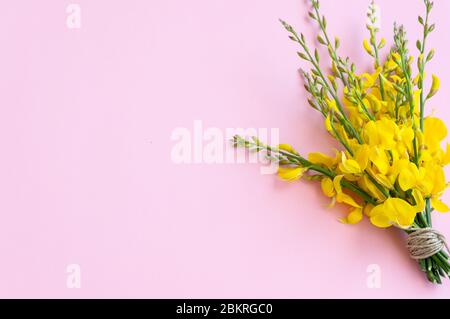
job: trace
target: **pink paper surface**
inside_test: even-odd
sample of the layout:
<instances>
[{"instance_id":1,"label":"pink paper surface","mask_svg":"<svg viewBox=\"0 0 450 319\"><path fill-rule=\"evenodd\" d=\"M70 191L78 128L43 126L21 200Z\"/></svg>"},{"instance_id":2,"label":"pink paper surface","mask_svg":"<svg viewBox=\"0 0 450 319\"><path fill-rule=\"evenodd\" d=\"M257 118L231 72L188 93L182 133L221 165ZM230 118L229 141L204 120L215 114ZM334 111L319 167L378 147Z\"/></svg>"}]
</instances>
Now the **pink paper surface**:
<instances>
[{"instance_id":1,"label":"pink paper surface","mask_svg":"<svg viewBox=\"0 0 450 319\"><path fill-rule=\"evenodd\" d=\"M195 120L201 120L204 128L279 128L281 139L304 153L315 150L326 151L335 146L324 130L320 116L307 106L306 97L297 69L306 66L296 55L296 49L277 19L282 18L290 22L312 42L318 28L307 18L307 1L215 0L130 0L124 1L78 0L81 11L81 29L69 29L66 23L68 1L17 1L2 1L0 13L0 147L0 259L0 297L42 297L77 298L81 297L216 298L291 298L314 297L398 298L405 297L436 298L450 297L450 281L439 287L429 284L405 249L404 236L397 231L376 229L366 220L353 227L337 222L345 213L344 208L326 209L327 202L318 185L310 182L284 183L273 176L260 174L259 164L175 164L170 155L175 142L170 138L175 128L184 127L193 133ZM369 1L351 0L340 1L322 0L322 11L328 17L329 30L342 39L341 55L349 55L359 66L359 71L370 70L371 58L362 50L362 39L366 37L365 14ZM450 125L450 78L449 1L436 1L432 17L437 26L428 43L437 51L427 73L438 73L443 84L440 91L428 108ZM391 45L393 20L405 23L414 55L414 44L421 32L416 17L423 12L422 0L380 1L383 34ZM71 264L80 265L81 288L67 287L67 267ZM380 267L381 288L368 288L368 268L372 263ZM450 237L450 216L435 213L434 226ZM443 199L450 202L448 193Z\"/></svg>"}]
</instances>

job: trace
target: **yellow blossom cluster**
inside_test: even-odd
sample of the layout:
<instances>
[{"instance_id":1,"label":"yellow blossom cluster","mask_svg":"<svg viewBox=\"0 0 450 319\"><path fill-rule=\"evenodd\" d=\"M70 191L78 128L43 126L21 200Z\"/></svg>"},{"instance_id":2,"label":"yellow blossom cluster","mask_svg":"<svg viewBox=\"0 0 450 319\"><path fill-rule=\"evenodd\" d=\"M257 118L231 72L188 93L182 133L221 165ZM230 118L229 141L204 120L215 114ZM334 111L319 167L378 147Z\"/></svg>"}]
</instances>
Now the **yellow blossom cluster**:
<instances>
[{"instance_id":1,"label":"yellow blossom cluster","mask_svg":"<svg viewBox=\"0 0 450 319\"><path fill-rule=\"evenodd\" d=\"M409 52L408 40L404 27L394 24L394 40L390 50L383 58L379 51L387 45L387 41L376 37L380 27L379 7L372 0L367 11L367 28L371 36L363 41L363 48L373 59L373 69L365 73L358 72L354 63L338 54L340 40L329 35L327 31L327 20L319 11L319 0L312 0L309 15L318 24L320 31L315 40L327 50L331 63L331 74L325 71L318 48L311 50L304 35L295 31L293 27L284 21L280 21L299 48L298 57L308 62L309 70L302 70L305 89L309 93L308 104L322 115L326 131L339 142L340 147L326 154L315 152L304 157L288 144L272 146L263 143L256 136L249 139L236 135L232 139L234 146L265 153L268 159L279 164L278 176L287 181L295 181L301 178L319 181L324 195L330 199L330 206L340 203L349 207L349 213L341 221L347 224L356 224L366 216L373 225L382 228L394 226L403 229L408 235L408 249L412 258L416 259L430 282L440 284L445 276L450 277L449 255L444 250L447 245L443 236L432 228L432 211L447 212L450 208L440 200L447 186L444 169L450 162L450 146L445 143L448 132L444 122L433 115L425 115L425 104L438 92L440 85L439 78L432 74L430 84L425 83L426 76L425 67L434 57L434 50L426 48L427 38L436 27L430 20L430 13L434 5L431 0L424 0L425 14L417 18L424 32L415 43L419 53L416 60Z\"/></svg>"},{"instance_id":2,"label":"yellow blossom cluster","mask_svg":"<svg viewBox=\"0 0 450 319\"><path fill-rule=\"evenodd\" d=\"M420 107L439 90L439 79L433 74L431 88L425 97L423 90L424 72L420 72L415 78L411 76L413 60L402 47L402 30L396 30L398 46L392 50L384 64L375 63L376 70L372 73L355 74L355 68L341 61L333 62L333 74L321 78L321 73L304 74L308 83L306 87L315 99L309 103L322 113L326 130L342 144L343 150L335 150L333 155L312 152L302 164L281 166L278 173L281 178L288 181L297 180L306 173L319 167L330 174L319 174L324 195L332 199L330 206L337 202L350 206L350 213L341 222L353 224L357 223L366 215L375 226L382 227L397 226L405 228L412 226L417 213L424 211L426 199L430 201L433 209L440 212L447 212L450 208L439 199L447 186L443 167L450 163L450 148L448 143L444 150L442 144L447 136L447 128L441 119L431 116L425 117ZM367 39L363 41L363 48L372 56L377 48L384 46L386 40L382 39L379 45L372 46ZM342 181L350 182L361 194L342 189ZM288 144L279 145L279 150L298 155ZM318 56L314 57L302 53L301 58L318 64ZM342 96L339 98L336 83L339 79L343 80ZM418 65L424 64L424 56L419 57ZM299 44L304 43L304 39L298 36ZM362 199L361 192L367 197Z\"/></svg>"}]
</instances>

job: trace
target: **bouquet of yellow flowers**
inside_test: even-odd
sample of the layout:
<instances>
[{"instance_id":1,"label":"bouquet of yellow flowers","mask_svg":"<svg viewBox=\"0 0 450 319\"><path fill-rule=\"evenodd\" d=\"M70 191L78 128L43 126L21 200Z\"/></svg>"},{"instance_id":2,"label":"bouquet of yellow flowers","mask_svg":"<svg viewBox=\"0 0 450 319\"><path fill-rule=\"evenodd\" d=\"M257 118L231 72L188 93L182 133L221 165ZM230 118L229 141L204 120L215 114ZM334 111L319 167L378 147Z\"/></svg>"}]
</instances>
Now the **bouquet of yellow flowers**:
<instances>
[{"instance_id":1,"label":"bouquet of yellow flowers","mask_svg":"<svg viewBox=\"0 0 450 319\"><path fill-rule=\"evenodd\" d=\"M367 27L370 37L362 42L364 49L374 60L374 73L357 74L355 65L348 59L338 55L340 40L329 36L325 17L320 14L319 0L312 0L309 15L319 26L318 42L328 50L332 71L328 74L322 69L318 50L310 49L303 34L298 34L289 23L281 21L289 36L301 48L297 55L311 65L310 71L302 71L306 89L309 94L308 104L323 116L325 129L343 146L332 156L316 152L304 157L287 144L272 146L266 145L256 137L248 138L234 135L233 142L235 146L265 152L269 159L279 164L278 175L282 180L293 181L303 178L320 181L324 195L331 198L331 207L336 202L349 205L349 214L340 221L349 224L357 224L365 214L376 227L386 228L393 226L407 233L407 247L411 257L417 260L430 282L441 283L441 278L450 277L448 248L444 236L432 228L432 211L447 212L450 208L439 199L447 186L443 167L450 163L450 148L448 143L445 151L441 147L441 143L447 135L447 128L440 118L424 115L425 103L436 94L440 87L439 79L433 74L430 89L425 88L425 67L433 59L434 50L426 51L426 40L436 27L428 20L434 3L429 0L424 0L425 16L419 16L418 21L423 28L422 38L415 43L419 53L416 62L409 52L407 36L403 26L394 25L394 44L384 62L380 61L380 51L385 45L385 39L376 39L379 31L378 8L372 1L367 12Z\"/></svg>"}]
</instances>

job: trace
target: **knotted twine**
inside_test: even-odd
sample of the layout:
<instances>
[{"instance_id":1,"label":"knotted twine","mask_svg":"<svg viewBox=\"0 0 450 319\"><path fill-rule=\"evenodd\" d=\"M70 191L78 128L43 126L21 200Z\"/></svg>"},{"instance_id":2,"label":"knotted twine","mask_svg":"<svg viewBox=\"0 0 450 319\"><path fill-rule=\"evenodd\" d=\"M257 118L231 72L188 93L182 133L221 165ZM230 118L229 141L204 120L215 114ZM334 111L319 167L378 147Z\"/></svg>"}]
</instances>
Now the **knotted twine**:
<instances>
[{"instance_id":1,"label":"knotted twine","mask_svg":"<svg viewBox=\"0 0 450 319\"><path fill-rule=\"evenodd\" d=\"M410 257L417 260L421 259L425 259L432 256L440 251L445 248L450 253L449 247L446 242L445 237L441 233L434 229L429 227L424 228L411 228L412 232L408 235L407 240L407 247L409 251Z\"/></svg>"}]
</instances>

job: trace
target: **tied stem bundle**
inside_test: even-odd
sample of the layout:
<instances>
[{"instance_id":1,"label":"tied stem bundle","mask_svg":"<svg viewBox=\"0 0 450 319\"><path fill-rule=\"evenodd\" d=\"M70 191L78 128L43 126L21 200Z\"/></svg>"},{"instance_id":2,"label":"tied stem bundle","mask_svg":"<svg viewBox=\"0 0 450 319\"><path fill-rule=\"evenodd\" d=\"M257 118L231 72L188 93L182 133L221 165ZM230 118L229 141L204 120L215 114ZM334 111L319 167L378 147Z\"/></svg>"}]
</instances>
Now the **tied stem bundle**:
<instances>
[{"instance_id":1,"label":"tied stem bundle","mask_svg":"<svg viewBox=\"0 0 450 319\"><path fill-rule=\"evenodd\" d=\"M319 49L311 50L304 35L297 33L291 25L284 21L280 21L289 34L289 38L299 46L298 56L309 64L310 69L301 71L305 83L304 87L309 94L308 104L323 116L325 130L342 145L333 155L314 152L305 157L301 155L289 144L270 146L255 137L248 138L236 135L232 141L234 146L265 153L269 159L279 164L278 175L282 180L295 181L301 178L320 181L323 194L331 199L330 206L340 203L349 206L349 215L339 220L346 224L357 224L366 216L374 226L382 228L395 227L403 229L407 235L407 247L412 258L416 259L430 282L441 283L441 278L450 276L448 248L443 235L432 228L432 211L447 212L450 208L440 199L447 186L443 167L450 163L450 148L448 143L445 150L440 147L447 135L447 128L440 118L425 115L425 104L439 91L440 83L438 76L431 75L431 85L426 87L425 67L433 58L436 51L427 49L427 39L436 27L429 21L434 2L425 0L425 14L417 19L422 29L422 36L416 43L418 54L417 59L410 55L405 27L394 24L393 45L383 62L381 51L386 45L386 40L376 38L380 28L380 8L372 1L368 9L366 26L369 32L369 38L364 40L362 46L374 61L372 72L358 73L355 64L339 55L340 39L329 36L326 17L321 14L319 0L311 0L311 10L308 15L317 23L319 30L317 41L328 52L330 72L324 70Z\"/></svg>"},{"instance_id":2,"label":"tied stem bundle","mask_svg":"<svg viewBox=\"0 0 450 319\"><path fill-rule=\"evenodd\" d=\"M425 228L412 229L412 231L409 235L407 239L407 247L410 253L411 258L419 260L428 258L438 253L445 248L449 253L449 249L445 237L441 233L437 231L432 228L427 227Z\"/></svg>"}]
</instances>

